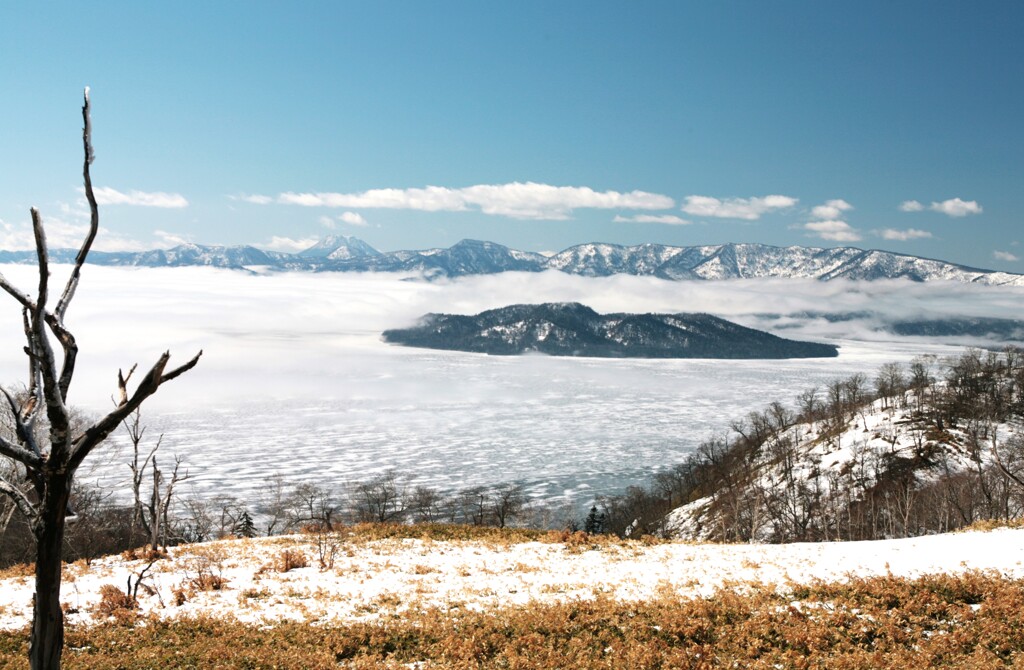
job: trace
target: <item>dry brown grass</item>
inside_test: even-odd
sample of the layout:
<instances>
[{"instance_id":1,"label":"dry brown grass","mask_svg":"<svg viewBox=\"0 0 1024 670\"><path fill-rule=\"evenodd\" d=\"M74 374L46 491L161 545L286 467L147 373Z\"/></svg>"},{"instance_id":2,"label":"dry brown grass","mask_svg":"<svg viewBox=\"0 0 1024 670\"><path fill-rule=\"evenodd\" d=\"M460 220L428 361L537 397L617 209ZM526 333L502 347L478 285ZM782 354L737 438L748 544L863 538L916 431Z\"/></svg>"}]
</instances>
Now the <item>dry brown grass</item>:
<instances>
[{"instance_id":1,"label":"dry brown grass","mask_svg":"<svg viewBox=\"0 0 1024 670\"><path fill-rule=\"evenodd\" d=\"M261 567L260 572L265 572L272 571L280 573L286 573L296 569L308 567L309 563L307 557L301 550L295 549L283 549L276 557L272 563Z\"/></svg>"},{"instance_id":2,"label":"dry brown grass","mask_svg":"<svg viewBox=\"0 0 1024 670\"><path fill-rule=\"evenodd\" d=\"M838 668L967 668L1024 667L1024 581L978 572L959 576L939 575L910 580L890 576L790 587L786 594L765 587L741 594L725 590L710 598L683 599L666 594L643 603L624 603L607 599L505 608L488 612L469 611L454 605L447 610L410 611L401 617L341 626L311 626L306 623L283 623L270 628L211 618L170 621L147 619L142 626L115 621L89 627L69 627L64 667L109 670L116 668L408 668L498 668ZM0 632L0 668L25 668L26 632Z\"/></svg>"},{"instance_id":3,"label":"dry brown grass","mask_svg":"<svg viewBox=\"0 0 1024 670\"><path fill-rule=\"evenodd\" d=\"M16 564L0 570L0 579L6 579L24 577L34 577L35 571L35 563L24 563L22 564Z\"/></svg>"},{"instance_id":4,"label":"dry brown grass","mask_svg":"<svg viewBox=\"0 0 1024 670\"><path fill-rule=\"evenodd\" d=\"M995 519L979 520L974 522L967 526L960 529L955 532L963 532L976 531L987 532L998 529L1007 528L1015 529L1024 528L1024 518L1015 518L1017 519L1001 520Z\"/></svg>"}]
</instances>

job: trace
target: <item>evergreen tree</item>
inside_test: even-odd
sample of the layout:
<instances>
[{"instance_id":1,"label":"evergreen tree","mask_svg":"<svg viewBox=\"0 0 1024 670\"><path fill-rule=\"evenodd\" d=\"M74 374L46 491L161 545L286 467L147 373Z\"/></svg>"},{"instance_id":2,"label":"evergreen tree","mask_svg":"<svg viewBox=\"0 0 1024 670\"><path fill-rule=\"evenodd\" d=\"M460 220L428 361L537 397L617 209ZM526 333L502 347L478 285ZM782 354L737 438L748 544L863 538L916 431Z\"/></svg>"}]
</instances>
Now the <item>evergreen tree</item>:
<instances>
[{"instance_id":1,"label":"evergreen tree","mask_svg":"<svg viewBox=\"0 0 1024 670\"><path fill-rule=\"evenodd\" d=\"M243 511L233 529L233 534L239 537L249 538L253 538L257 536L257 531L253 519L246 509Z\"/></svg>"}]
</instances>

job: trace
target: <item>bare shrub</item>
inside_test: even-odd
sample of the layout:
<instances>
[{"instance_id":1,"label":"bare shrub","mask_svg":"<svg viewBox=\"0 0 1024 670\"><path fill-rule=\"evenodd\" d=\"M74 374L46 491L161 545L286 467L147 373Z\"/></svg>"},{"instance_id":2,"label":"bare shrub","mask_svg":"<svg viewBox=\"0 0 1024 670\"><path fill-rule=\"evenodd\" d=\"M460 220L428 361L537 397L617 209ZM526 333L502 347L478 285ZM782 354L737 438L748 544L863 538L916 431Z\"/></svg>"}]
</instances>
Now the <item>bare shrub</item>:
<instances>
[{"instance_id":1,"label":"bare shrub","mask_svg":"<svg viewBox=\"0 0 1024 670\"><path fill-rule=\"evenodd\" d=\"M285 549L277 555L270 567L276 572L281 573L286 573L296 569L308 567L308 560L304 552L294 549Z\"/></svg>"},{"instance_id":2,"label":"bare shrub","mask_svg":"<svg viewBox=\"0 0 1024 670\"><path fill-rule=\"evenodd\" d=\"M134 620L137 615L138 605L138 600L113 584L105 584L100 587L100 600L93 609L94 614L103 617L113 617L118 621Z\"/></svg>"}]
</instances>

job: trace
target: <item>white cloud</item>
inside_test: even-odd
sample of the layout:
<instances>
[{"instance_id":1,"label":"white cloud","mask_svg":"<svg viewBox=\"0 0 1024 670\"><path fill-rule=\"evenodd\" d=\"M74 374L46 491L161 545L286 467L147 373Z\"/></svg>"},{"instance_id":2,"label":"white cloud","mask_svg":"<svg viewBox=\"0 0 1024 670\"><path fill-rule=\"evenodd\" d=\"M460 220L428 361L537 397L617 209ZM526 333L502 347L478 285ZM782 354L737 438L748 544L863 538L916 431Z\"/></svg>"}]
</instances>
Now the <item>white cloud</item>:
<instances>
[{"instance_id":1,"label":"white cloud","mask_svg":"<svg viewBox=\"0 0 1024 670\"><path fill-rule=\"evenodd\" d=\"M641 215L628 216L616 215L612 221L616 223L651 223L673 225L689 225L693 222L674 215L653 215L639 214Z\"/></svg>"},{"instance_id":2,"label":"white cloud","mask_svg":"<svg viewBox=\"0 0 1024 670\"><path fill-rule=\"evenodd\" d=\"M908 200L903 202L899 206L899 210L905 212L916 212L923 211L925 207L922 203L916 200Z\"/></svg>"},{"instance_id":3,"label":"white cloud","mask_svg":"<svg viewBox=\"0 0 1024 670\"><path fill-rule=\"evenodd\" d=\"M184 208L188 206L188 200L178 193L152 192L145 192L134 190L124 193L109 187L101 187L93 190L98 204L103 205L127 205L162 208Z\"/></svg>"},{"instance_id":4,"label":"white cloud","mask_svg":"<svg viewBox=\"0 0 1024 670\"><path fill-rule=\"evenodd\" d=\"M155 230L154 235L159 241L157 246L162 247L172 247L191 243L190 239L181 235L161 230Z\"/></svg>"},{"instance_id":5,"label":"white cloud","mask_svg":"<svg viewBox=\"0 0 1024 670\"><path fill-rule=\"evenodd\" d=\"M88 231L88 223L69 223L61 219L44 217L44 226L48 249L79 249ZM0 248L13 251L35 249L34 235L30 224L15 225L4 223L0 225ZM101 227L92 248L98 251L142 251L152 248L152 246L123 236Z\"/></svg>"},{"instance_id":6,"label":"white cloud","mask_svg":"<svg viewBox=\"0 0 1024 670\"><path fill-rule=\"evenodd\" d=\"M707 196L692 195L686 197L686 202L682 207L682 211L695 216L706 216L720 218L731 218L749 220L757 220L764 214L771 211L791 207L797 203L798 199L781 195L770 195L762 197L744 198L731 198L723 200Z\"/></svg>"},{"instance_id":7,"label":"white cloud","mask_svg":"<svg viewBox=\"0 0 1024 670\"><path fill-rule=\"evenodd\" d=\"M1012 253L1003 251L997 251L999 250L993 252L993 257L999 260L1009 262L1015 262L1019 260L1019 257Z\"/></svg>"},{"instance_id":8,"label":"white cloud","mask_svg":"<svg viewBox=\"0 0 1024 670\"><path fill-rule=\"evenodd\" d=\"M318 223L325 228L332 230L336 228L336 221L332 217L326 216L320 216L318 219Z\"/></svg>"},{"instance_id":9,"label":"white cloud","mask_svg":"<svg viewBox=\"0 0 1024 670\"><path fill-rule=\"evenodd\" d=\"M292 253L307 249L320 241L315 237L297 239L285 237L272 236L269 243L257 245L261 248L266 250L287 252Z\"/></svg>"},{"instance_id":10,"label":"white cloud","mask_svg":"<svg viewBox=\"0 0 1024 670\"><path fill-rule=\"evenodd\" d=\"M858 231L845 222L840 220L829 220L825 221L818 221L805 224L803 228L819 238L832 241L851 242L858 241L862 239Z\"/></svg>"},{"instance_id":11,"label":"white cloud","mask_svg":"<svg viewBox=\"0 0 1024 670\"><path fill-rule=\"evenodd\" d=\"M844 212L851 210L853 206L845 200L839 199L828 200L824 205L820 205L813 208L811 214L814 219L821 220L836 220L841 218Z\"/></svg>"},{"instance_id":12,"label":"white cloud","mask_svg":"<svg viewBox=\"0 0 1024 670\"><path fill-rule=\"evenodd\" d=\"M347 211L339 215L338 220L346 224L361 227L367 227L369 224L365 218L360 214L356 212Z\"/></svg>"},{"instance_id":13,"label":"white cloud","mask_svg":"<svg viewBox=\"0 0 1024 670\"><path fill-rule=\"evenodd\" d=\"M931 210L945 214L952 217L960 217L982 213L983 209L977 201L965 201L959 198L954 198L939 202L932 202L930 206Z\"/></svg>"},{"instance_id":14,"label":"white cloud","mask_svg":"<svg viewBox=\"0 0 1024 670\"><path fill-rule=\"evenodd\" d=\"M270 196L255 194L243 194L239 195L229 195L228 199L251 203L252 204L264 205L271 204L275 200Z\"/></svg>"},{"instance_id":15,"label":"white cloud","mask_svg":"<svg viewBox=\"0 0 1024 670\"><path fill-rule=\"evenodd\" d=\"M924 239L933 237L931 232L911 228L906 230L890 229L883 229L876 232L879 236L886 240L906 241L914 239Z\"/></svg>"},{"instance_id":16,"label":"white cloud","mask_svg":"<svg viewBox=\"0 0 1024 670\"><path fill-rule=\"evenodd\" d=\"M674 206L674 201L667 196L640 191L624 193L613 191L598 192L586 187L555 186L530 182L495 185L478 185L456 189L434 186L405 189L375 189L357 193L282 193L278 198L279 203L314 207L407 209L421 211L467 211L476 209L486 214L523 219L567 220L575 209L668 209Z\"/></svg>"}]
</instances>

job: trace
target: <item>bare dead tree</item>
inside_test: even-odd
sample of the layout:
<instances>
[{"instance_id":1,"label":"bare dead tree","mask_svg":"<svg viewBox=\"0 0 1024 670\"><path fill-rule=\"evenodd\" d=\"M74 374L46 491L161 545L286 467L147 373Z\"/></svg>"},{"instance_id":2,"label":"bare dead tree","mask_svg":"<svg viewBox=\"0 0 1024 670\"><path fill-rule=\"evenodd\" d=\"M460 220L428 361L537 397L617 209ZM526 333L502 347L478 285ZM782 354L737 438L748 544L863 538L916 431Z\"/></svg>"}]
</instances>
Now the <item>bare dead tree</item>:
<instances>
[{"instance_id":1,"label":"bare dead tree","mask_svg":"<svg viewBox=\"0 0 1024 670\"><path fill-rule=\"evenodd\" d=\"M0 273L0 288L20 304L28 364L27 391L21 400L5 388L1 390L16 428L13 440L0 436L0 455L20 463L33 487L27 493L10 480L0 480L0 493L10 498L29 520L36 543L36 562L34 608L29 654L31 670L52 670L60 667L64 636L64 621L59 599L61 586L61 554L74 476L80 465L101 442L164 383L172 380L197 365L201 352L180 367L169 368L170 353L165 351L130 392L125 376L118 373L118 399L113 410L80 432L73 428L67 400L79 350L74 336L65 324L65 315L79 285L81 272L99 229L98 207L91 182L90 167L94 157L92 145L89 89L85 88L83 105L84 191L90 210L89 230L77 254L69 278L55 305L51 309L49 253L42 219L36 207L31 209L39 279L35 297L17 288ZM45 439L37 439L33 428L44 414L50 427Z\"/></svg>"},{"instance_id":2,"label":"bare dead tree","mask_svg":"<svg viewBox=\"0 0 1024 670\"><path fill-rule=\"evenodd\" d=\"M131 542L135 542L136 534L140 527L153 552L168 545L169 514L176 486L190 478L188 471L181 472L182 458L175 456L170 478L159 468L156 454L162 445L163 433L159 436L155 444L140 462L140 446L146 430L141 420L141 412L139 407L122 422L133 448L132 461L128 464L132 473L133 507L131 530ZM146 496L143 492L143 482L148 473L151 480L150 489ZM129 380L134 370L134 366L124 380Z\"/></svg>"}]
</instances>

